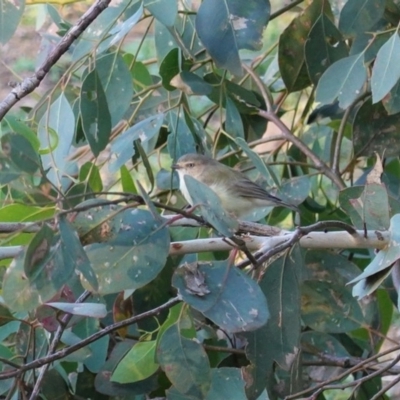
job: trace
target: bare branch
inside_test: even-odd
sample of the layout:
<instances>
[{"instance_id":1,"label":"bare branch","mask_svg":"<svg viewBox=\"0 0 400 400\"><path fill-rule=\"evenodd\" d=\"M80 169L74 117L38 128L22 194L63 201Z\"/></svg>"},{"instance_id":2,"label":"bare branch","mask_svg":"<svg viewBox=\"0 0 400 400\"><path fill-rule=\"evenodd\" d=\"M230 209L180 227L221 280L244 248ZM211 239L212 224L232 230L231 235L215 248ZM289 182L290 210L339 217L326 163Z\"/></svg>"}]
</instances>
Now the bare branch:
<instances>
[{"instance_id":1,"label":"bare branch","mask_svg":"<svg viewBox=\"0 0 400 400\"><path fill-rule=\"evenodd\" d=\"M61 337L66 327L73 316L72 314L65 314L59 323L59 326L53 338L47 354L49 356L54 353L61 339ZM46 364L42 366L29 400L35 400L39 394L41 387L45 374L48 369L50 364ZM86 300L90 295L90 291L85 291L74 303L80 303Z\"/></svg>"},{"instance_id":2,"label":"bare branch","mask_svg":"<svg viewBox=\"0 0 400 400\"><path fill-rule=\"evenodd\" d=\"M50 54L39 67L35 73L30 77L25 79L12 90L0 104L0 122L7 113L17 102L30 93L39 86L41 82L55 64L68 49L71 45L98 16L103 11L107 8L111 0L97 0L65 35L55 47Z\"/></svg>"},{"instance_id":3,"label":"bare branch","mask_svg":"<svg viewBox=\"0 0 400 400\"><path fill-rule=\"evenodd\" d=\"M0 380L8 379L17 376L22 372L38 368L42 366L53 362L75 352L93 342L119 329L135 323L139 321L159 314L160 312L168 309L179 303L182 300L178 297L174 297L163 304L149 311L143 312L143 313L132 317L120 322L110 325L96 333L91 335L77 343L68 347L66 347L50 355L35 360L22 366L18 369L10 371L5 371L0 374Z\"/></svg>"}]
</instances>

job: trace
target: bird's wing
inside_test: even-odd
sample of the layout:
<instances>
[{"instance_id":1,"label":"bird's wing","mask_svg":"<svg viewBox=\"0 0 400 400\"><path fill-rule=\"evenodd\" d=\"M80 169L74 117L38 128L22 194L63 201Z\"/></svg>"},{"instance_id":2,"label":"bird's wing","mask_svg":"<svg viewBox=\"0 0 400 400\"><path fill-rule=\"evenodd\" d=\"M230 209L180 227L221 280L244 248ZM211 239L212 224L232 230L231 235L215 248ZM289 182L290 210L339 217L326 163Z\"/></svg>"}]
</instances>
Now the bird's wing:
<instances>
[{"instance_id":1,"label":"bird's wing","mask_svg":"<svg viewBox=\"0 0 400 400\"><path fill-rule=\"evenodd\" d=\"M237 194L243 197L256 198L264 200L270 200L278 202L278 203L283 201L281 199L268 193L265 189L256 183L252 181L245 176L242 176L241 179L236 180Z\"/></svg>"}]
</instances>

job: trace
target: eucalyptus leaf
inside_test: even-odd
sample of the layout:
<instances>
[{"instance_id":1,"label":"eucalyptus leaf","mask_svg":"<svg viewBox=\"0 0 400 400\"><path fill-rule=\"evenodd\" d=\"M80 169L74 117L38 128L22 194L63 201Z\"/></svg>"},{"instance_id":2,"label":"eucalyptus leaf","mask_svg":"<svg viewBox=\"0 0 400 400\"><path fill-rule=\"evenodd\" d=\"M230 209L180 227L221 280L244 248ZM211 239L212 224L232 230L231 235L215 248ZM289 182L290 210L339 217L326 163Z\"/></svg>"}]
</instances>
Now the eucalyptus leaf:
<instances>
[{"instance_id":1,"label":"eucalyptus leaf","mask_svg":"<svg viewBox=\"0 0 400 400\"><path fill-rule=\"evenodd\" d=\"M400 78L400 72L397 67L400 62L400 39L397 30L391 37L380 49L375 60L372 72L371 83L371 87L373 103L376 103L384 98L399 80Z\"/></svg>"},{"instance_id":2,"label":"eucalyptus leaf","mask_svg":"<svg viewBox=\"0 0 400 400\"><path fill-rule=\"evenodd\" d=\"M97 156L107 146L111 130L111 118L104 89L96 69L93 69L85 78L82 84L80 99L80 110L82 121L82 125L84 133L93 153Z\"/></svg>"},{"instance_id":3,"label":"eucalyptus leaf","mask_svg":"<svg viewBox=\"0 0 400 400\"><path fill-rule=\"evenodd\" d=\"M211 371L207 355L201 344L194 340L188 339L182 335L177 324L174 324L167 329L162 336L158 345L157 354L157 359L168 378L179 391L181 393L199 400L205 397L209 390L211 385Z\"/></svg>"},{"instance_id":4,"label":"eucalyptus leaf","mask_svg":"<svg viewBox=\"0 0 400 400\"><path fill-rule=\"evenodd\" d=\"M184 301L202 313L208 318L225 330L229 332L238 332L254 330L266 324L269 317L269 313L267 303L264 295L257 284L243 273L237 269L229 267L228 263L224 261L216 262L210 263L199 263L196 268L198 272L196 277L192 279L194 273L192 269L188 270L188 266L184 264L175 272L173 279L173 286L177 288ZM199 285L199 291L194 291L193 286L189 283L195 279L199 282L199 277L202 277L203 285ZM237 296L238 291L242 292L243 296Z\"/></svg>"},{"instance_id":5,"label":"eucalyptus leaf","mask_svg":"<svg viewBox=\"0 0 400 400\"><path fill-rule=\"evenodd\" d=\"M48 170L47 177L51 182L59 188L65 173L66 175L68 166L67 157L70 153L72 149L72 143L75 131L75 118L71 107L64 93L61 93L59 97L53 102L48 110L39 121L38 132L38 136L40 143L40 148L48 150L41 155L43 169ZM66 120L70 123L65 123Z\"/></svg>"},{"instance_id":6,"label":"eucalyptus leaf","mask_svg":"<svg viewBox=\"0 0 400 400\"><path fill-rule=\"evenodd\" d=\"M349 36L354 36L359 33L363 33L373 26L383 15L385 8L385 3L383 3L379 0L348 0L345 4L341 11L339 21L339 27L340 31Z\"/></svg>"},{"instance_id":7,"label":"eucalyptus leaf","mask_svg":"<svg viewBox=\"0 0 400 400\"><path fill-rule=\"evenodd\" d=\"M342 109L346 109L361 93L361 90L367 78L367 72L365 67L362 53L359 54L340 59L333 64L324 72L319 81L316 92L316 101L322 104L331 104L335 99L339 99L339 105Z\"/></svg>"},{"instance_id":8,"label":"eucalyptus leaf","mask_svg":"<svg viewBox=\"0 0 400 400\"><path fill-rule=\"evenodd\" d=\"M53 302L49 302L45 305L58 309L67 313L75 315L86 316L94 318L103 318L107 315L107 311L104 304L92 303L73 303Z\"/></svg>"},{"instance_id":9,"label":"eucalyptus leaf","mask_svg":"<svg viewBox=\"0 0 400 400\"><path fill-rule=\"evenodd\" d=\"M150 212L144 210L134 209L117 214L119 223L114 225L113 238L106 243L96 243L86 246L85 249L98 281L98 292L102 294L113 293L128 289L140 288L153 280L165 265L169 250L169 233L161 221L155 219Z\"/></svg>"},{"instance_id":10,"label":"eucalyptus leaf","mask_svg":"<svg viewBox=\"0 0 400 400\"><path fill-rule=\"evenodd\" d=\"M148 118L136 124L129 128L117 137L111 142L111 153L115 160L109 164L109 172L115 172L131 159L135 153L133 143L136 140L140 139L143 147L154 137L158 134L164 117L164 113L159 113Z\"/></svg>"},{"instance_id":11,"label":"eucalyptus leaf","mask_svg":"<svg viewBox=\"0 0 400 400\"><path fill-rule=\"evenodd\" d=\"M198 181L189 175L185 175L183 179L192 201L192 206L200 208L203 218L218 231L221 235L229 237L233 235L238 230L238 222L231 217L229 215L222 207L220 199L215 192L206 185Z\"/></svg>"},{"instance_id":12,"label":"eucalyptus leaf","mask_svg":"<svg viewBox=\"0 0 400 400\"><path fill-rule=\"evenodd\" d=\"M17 28L24 11L25 5L25 0L16 3L8 0L2 0L0 4L1 4L0 20L0 41L3 45L9 41L14 34Z\"/></svg>"},{"instance_id":13,"label":"eucalyptus leaf","mask_svg":"<svg viewBox=\"0 0 400 400\"><path fill-rule=\"evenodd\" d=\"M239 54L239 49L244 49L257 50L261 48L262 42L261 43L262 32L268 21L270 13L270 5L268 0L250 0L245 3L239 0L228 0L224 1L204 0L201 4L197 14L196 23L196 29L200 39L211 56L219 67L227 69L234 74L239 76L243 74Z\"/></svg>"},{"instance_id":14,"label":"eucalyptus leaf","mask_svg":"<svg viewBox=\"0 0 400 400\"><path fill-rule=\"evenodd\" d=\"M143 380L149 377L155 373L160 366L154 361L155 357L156 343L155 341L145 341L136 343L120 362L114 371L111 377L111 381L121 383L129 383Z\"/></svg>"},{"instance_id":15,"label":"eucalyptus leaf","mask_svg":"<svg viewBox=\"0 0 400 400\"><path fill-rule=\"evenodd\" d=\"M308 72L305 57L305 44L310 34L311 29L320 16L324 14L331 15L330 6L328 2L322 0L318 0L312 2L299 16L295 17L279 37L279 45L278 54L279 68L284 82L287 89L291 92L303 89L311 84Z\"/></svg>"}]
</instances>

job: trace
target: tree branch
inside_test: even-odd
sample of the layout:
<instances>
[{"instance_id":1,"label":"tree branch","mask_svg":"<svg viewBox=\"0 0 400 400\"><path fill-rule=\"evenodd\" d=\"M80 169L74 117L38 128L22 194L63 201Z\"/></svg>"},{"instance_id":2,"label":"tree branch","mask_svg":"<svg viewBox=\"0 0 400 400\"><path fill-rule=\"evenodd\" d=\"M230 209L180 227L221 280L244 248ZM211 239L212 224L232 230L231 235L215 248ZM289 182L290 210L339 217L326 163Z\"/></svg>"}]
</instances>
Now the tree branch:
<instances>
[{"instance_id":1,"label":"tree branch","mask_svg":"<svg viewBox=\"0 0 400 400\"><path fill-rule=\"evenodd\" d=\"M30 77L25 79L12 90L0 104L0 122L7 113L17 102L37 88L53 66L69 48L71 45L98 16L101 12L107 8L111 0L97 0L82 16L78 21L63 37L50 54L39 67L35 73Z\"/></svg>"},{"instance_id":2,"label":"tree branch","mask_svg":"<svg viewBox=\"0 0 400 400\"><path fill-rule=\"evenodd\" d=\"M174 297L163 304L151 310L111 325L91 335L77 343L68 347L66 347L50 355L35 360L22 366L16 370L0 372L0 380L8 379L16 376L23 372L40 367L53 362L66 356L107 335L108 334L126 326L130 325L139 321L159 314L160 312L168 309L179 303L182 300L178 297Z\"/></svg>"},{"instance_id":3,"label":"tree branch","mask_svg":"<svg viewBox=\"0 0 400 400\"><path fill-rule=\"evenodd\" d=\"M47 356L53 355L61 339L61 337L66 327L73 316L73 314L65 314L62 318L60 322L57 330L54 336L48 351ZM49 367L49 363L42 366L37 379L29 400L35 400L39 394L41 387L45 374ZM88 291L84 291L78 298L74 303L81 303L87 299L91 293Z\"/></svg>"}]
</instances>

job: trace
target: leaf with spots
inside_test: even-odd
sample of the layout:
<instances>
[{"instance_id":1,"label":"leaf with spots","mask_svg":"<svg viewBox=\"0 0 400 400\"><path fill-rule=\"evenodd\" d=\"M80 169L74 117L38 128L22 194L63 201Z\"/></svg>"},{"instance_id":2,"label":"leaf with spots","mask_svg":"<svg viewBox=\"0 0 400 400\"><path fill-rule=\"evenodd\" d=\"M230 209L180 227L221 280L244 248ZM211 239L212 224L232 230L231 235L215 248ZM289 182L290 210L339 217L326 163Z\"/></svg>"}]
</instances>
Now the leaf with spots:
<instances>
[{"instance_id":1,"label":"leaf with spots","mask_svg":"<svg viewBox=\"0 0 400 400\"><path fill-rule=\"evenodd\" d=\"M311 84L307 68L305 48L306 42L315 23L325 13L329 18L332 14L330 7L329 2L324 0L314 0L304 11L301 15L295 17L281 35L279 39L279 48L278 52L279 68L284 82L287 89L291 92L297 91L303 89Z\"/></svg>"},{"instance_id":2,"label":"leaf with spots","mask_svg":"<svg viewBox=\"0 0 400 400\"><path fill-rule=\"evenodd\" d=\"M53 298L66 281L69 279L73 271L68 271L63 268L61 252L56 250L59 248L57 237L54 237L52 244L53 248L34 268L30 273L32 274L29 280L25 273L24 267L26 256L26 252L21 252L12 262L6 271L3 282L3 297L6 304L14 311L21 311L25 312L30 311Z\"/></svg>"},{"instance_id":3,"label":"leaf with spots","mask_svg":"<svg viewBox=\"0 0 400 400\"><path fill-rule=\"evenodd\" d=\"M82 202L78 206L78 208L87 208L89 209L79 212L71 221L71 225L78 233L81 242L85 245L97 242L101 243L113 240L116 236L121 226L121 220L118 216L124 208L119 205L115 205L103 204L107 201L100 199L93 199Z\"/></svg>"},{"instance_id":4,"label":"leaf with spots","mask_svg":"<svg viewBox=\"0 0 400 400\"><path fill-rule=\"evenodd\" d=\"M208 0L204 0L199 8L196 20L196 29L200 39L218 67L224 68L236 75L242 75L242 69L239 54L239 49L259 50L262 45L262 33L268 21L270 13L270 5L268 0L248 0L244 2L240 0L228 0L222 1Z\"/></svg>"},{"instance_id":5,"label":"leaf with spots","mask_svg":"<svg viewBox=\"0 0 400 400\"><path fill-rule=\"evenodd\" d=\"M124 384L143 380L151 376L158 370L159 366L154 360L155 359L156 341L144 341L136 343L120 362L113 372L111 379L112 382L116 382Z\"/></svg>"},{"instance_id":6,"label":"leaf with spots","mask_svg":"<svg viewBox=\"0 0 400 400\"><path fill-rule=\"evenodd\" d=\"M1 143L3 156L7 158L13 167L21 171L31 174L35 173L41 166L40 158L38 153L27 138L21 134L17 133L9 133L1 136Z\"/></svg>"},{"instance_id":7,"label":"leaf with spots","mask_svg":"<svg viewBox=\"0 0 400 400\"><path fill-rule=\"evenodd\" d=\"M267 385L266 376L272 373L274 362L278 363L280 367L289 370L299 351L300 347L301 322L300 317L300 295L298 275L303 264L303 259L300 250L297 246L288 254L276 260L268 266L260 284L261 289L267 299L270 311L270 317L266 325L253 332L247 332L243 334L247 342L245 351L250 364L243 368L245 378L247 382L246 391L249 398L258 398Z\"/></svg>"},{"instance_id":8,"label":"leaf with spots","mask_svg":"<svg viewBox=\"0 0 400 400\"><path fill-rule=\"evenodd\" d=\"M63 216L60 220L59 226L61 238L61 250L63 254L64 264L66 268L75 270L83 275L83 277L87 280L94 291L98 289L98 282L86 253L83 248L77 233Z\"/></svg>"},{"instance_id":9,"label":"leaf with spots","mask_svg":"<svg viewBox=\"0 0 400 400\"><path fill-rule=\"evenodd\" d=\"M164 267L169 251L169 233L163 222L155 219L149 211L136 209L126 209L115 218L119 222L113 235L111 240L105 243L94 243L85 247L87 254L97 278L98 284L98 292L102 294L115 293L128 289L140 288L153 280ZM83 281L84 287L88 284Z\"/></svg>"},{"instance_id":10,"label":"leaf with spots","mask_svg":"<svg viewBox=\"0 0 400 400\"><path fill-rule=\"evenodd\" d=\"M302 319L305 324L316 331L330 333L345 333L362 327L365 322L361 308L350 292L348 287L342 285L335 282L328 282L316 280L310 280L303 283L301 293L301 301Z\"/></svg>"},{"instance_id":11,"label":"leaf with spots","mask_svg":"<svg viewBox=\"0 0 400 400\"><path fill-rule=\"evenodd\" d=\"M187 396L186 398L195 399L199 400L204 399L210 388L211 382L211 371L207 354L202 346L198 341L186 338L182 334L177 323L167 329L162 336L159 342L157 350L157 359L168 378L178 392Z\"/></svg>"},{"instance_id":12,"label":"leaf with spots","mask_svg":"<svg viewBox=\"0 0 400 400\"><path fill-rule=\"evenodd\" d=\"M82 121L82 125L83 131L93 153L96 157L104 149L108 143L112 128L111 117L105 91L99 76L98 71L94 68L85 78L82 84L80 96L80 114Z\"/></svg>"},{"instance_id":13,"label":"leaf with spots","mask_svg":"<svg viewBox=\"0 0 400 400\"><path fill-rule=\"evenodd\" d=\"M223 329L229 332L238 332L254 330L264 325L267 321L269 317L269 313L266 299L258 284L241 271L235 268L230 267L227 261L199 263L197 267L199 276L201 276L201 281L205 289L200 293L195 292L189 287L188 289L187 269L181 267L177 269L173 277L173 286L176 287L183 300L202 313Z\"/></svg>"},{"instance_id":14,"label":"leaf with spots","mask_svg":"<svg viewBox=\"0 0 400 400\"><path fill-rule=\"evenodd\" d=\"M192 201L192 206L198 206L204 219L218 231L221 235L229 237L233 235L238 230L238 222L229 216L227 212L223 209L219 198L214 191L204 184L198 181L191 176L185 175L184 180Z\"/></svg>"},{"instance_id":15,"label":"leaf with spots","mask_svg":"<svg viewBox=\"0 0 400 400\"><path fill-rule=\"evenodd\" d=\"M357 157L375 155L375 152L386 157L397 157L400 152L400 143L399 139L400 121L398 114L393 115L389 115L381 103L373 104L371 100L366 100L358 110L353 123L353 136L354 152Z\"/></svg>"},{"instance_id":16,"label":"leaf with spots","mask_svg":"<svg viewBox=\"0 0 400 400\"><path fill-rule=\"evenodd\" d=\"M391 218L389 230L390 236L389 245L380 251L368 266L364 269L363 273L348 283L351 284L356 283L353 289L353 295L360 299L367 295L371 294L382 282L389 274L395 262L400 259L400 214L396 214Z\"/></svg>"}]
</instances>

